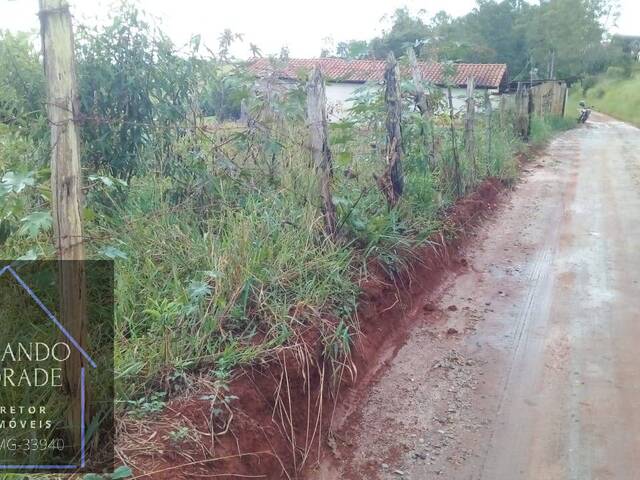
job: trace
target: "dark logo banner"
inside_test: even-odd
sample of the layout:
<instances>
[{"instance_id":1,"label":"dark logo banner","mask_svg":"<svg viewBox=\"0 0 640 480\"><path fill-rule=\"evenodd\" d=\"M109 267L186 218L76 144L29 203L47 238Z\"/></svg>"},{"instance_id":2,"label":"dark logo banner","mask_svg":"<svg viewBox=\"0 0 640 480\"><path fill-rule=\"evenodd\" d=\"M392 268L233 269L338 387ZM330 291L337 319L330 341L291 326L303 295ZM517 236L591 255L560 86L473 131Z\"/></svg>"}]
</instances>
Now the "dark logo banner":
<instances>
[{"instance_id":1,"label":"dark logo banner","mask_svg":"<svg viewBox=\"0 0 640 480\"><path fill-rule=\"evenodd\" d=\"M114 282L113 261L0 261L0 472L34 473L112 472L114 460Z\"/></svg>"}]
</instances>

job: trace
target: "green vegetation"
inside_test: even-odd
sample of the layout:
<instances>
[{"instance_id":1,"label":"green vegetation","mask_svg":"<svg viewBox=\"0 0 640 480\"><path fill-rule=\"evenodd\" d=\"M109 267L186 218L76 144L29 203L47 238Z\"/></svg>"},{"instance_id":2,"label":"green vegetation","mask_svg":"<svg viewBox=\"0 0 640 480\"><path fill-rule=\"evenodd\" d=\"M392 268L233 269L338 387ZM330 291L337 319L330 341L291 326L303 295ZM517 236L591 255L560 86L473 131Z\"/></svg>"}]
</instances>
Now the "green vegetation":
<instances>
[{"instance_id":1,"label":"green vegetation","mask_svg":"<svg viewBox=\"0 0 640 480\"><path fill-rule=\"evenodd\" d=\"M402 80L405 190L399 205L390 208L374 179L385 170L384 104L380 87L368 86L359 93L350 118L332 127L330 142L334 159L334 201L338 212L339 242L328 241L323 234L315 174L306 145L305 88L254 90L254 81L245 73L243 65L227 57L232 34L223 35L218 53L203 55L197 38L180 50L133 7L125 5L105 28L79 28L78 50L85 199L84 218L87 250L93 258L112 258L116 263L116 364L119 396L133 413L161 410L167 396L188 386L189 373L196 371L224 384L237 366L267 361L285 346L307 351L309 329L320 339L325 357L336 371L348 365L352 339L359 329L355 316L360 282L372 259L391 272L408 267L413 249L429 241L432 234L442 228L443 210L491 175L510 183L517 175L516 153L527 147L513 134L510 118L487 117L478 97L474 149L465 149L460 112L451 118L440 90L424 85L436 114L427 119L415 111L413 84L408 77ZM0 65L12 65L0 70L0 244L3 258L52 258L49 151L39 59L27 37L4 34L0 37ZM543 142L560 122L554 119L534 122L534 140ZM243 100L251 119L248 125L229 120Z\"/></svg>"},{"instance_id":2,"label":"green vegetation","mask_svg":"<svg viewBox=\"0 0 640 480\"><path fill-rule=\"evenodd\" d=\"M550 116L545 118L533 117L531 121L531 129L529 141L531 145L538 146L543 145L550 140L553 135L557 132L567 130L573 127L576 123L575 119L567 115L566 117L556 116Z\"/></svg>"},{"instance_id":3,"label":"green vegetation","mask_svg":"<svg viewBox=\"0 0 640 480\"><path fill-rule=\"evenodd\" d=\"M407 8L397 9L388 19L389 27L384 30L382 35L371 40L354 40L337 43L335 52L325 51L324 56L333 55L346 58L384 58L390 50L399 56L408 48L413 48L420 59L444 61L448 60L471 63L508 63L511 80L527 80L532 76L536 78L568 78L600 72L630 56L635 44L624 40L602 42L608 24L616 16L616 2L612 0L563 0L532 2L517 0L479 0L476 7L466 15L455 18L442 11L427 19L420 14L413 16Z\"/></svg>"},{"instance_id":4,"label":"green vegetation","mask_svg":"<svg viewBox=\"0 0 640 480\"><path fill-rule=\"evenodd\" d=\"M567 113L573 116L577 116L578 102L582 100L595 109L619 119L640 126L640 69L635 67L626 72L620 67L610 67L606 73L594 77L590 77L580 84L575 85L570 92Z\"/></svg>"}]
</instances>

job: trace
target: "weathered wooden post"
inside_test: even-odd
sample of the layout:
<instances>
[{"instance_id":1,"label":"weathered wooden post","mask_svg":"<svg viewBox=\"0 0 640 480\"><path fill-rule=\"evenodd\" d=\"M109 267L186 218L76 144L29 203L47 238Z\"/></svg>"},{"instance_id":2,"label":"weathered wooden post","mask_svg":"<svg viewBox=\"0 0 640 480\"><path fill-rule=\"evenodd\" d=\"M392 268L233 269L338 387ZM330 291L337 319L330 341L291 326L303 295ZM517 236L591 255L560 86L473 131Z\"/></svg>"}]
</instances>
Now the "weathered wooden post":
<instances>
[{"instance_id":1,"label":"weathered wooden post","mask_svg":"<svg viewBox=\"0 0 640 480\"><path fill-rule=\"evenodd\" d=\"M455 114L453 105L453 101L451 85L447 85L447 96L449 109L450 129L452 152L454 170L453 174L454 178L455 192L460 197L463 193L463 188L461 175L461 171L459 163L459 157L457 149L455 129Z\"/></svg>"},{"instance_id":2,"label":"weathered wooden post","mask_svg":"<svg viewBox=\"0 0 640 480\"><path fill-rule=\"evenodd\" d=\"M566 83L562 82L561 93L561 111L560 113L563 118L566 114L566 103L568 99L568 94L569 92Z\"/></svg>"},{"instance_id":3,"label":"weathered wooden post","mask_svg":"<svg viewBox=\"0 0 640 480\"><path fill-rule=\"evenodd\" d=\"M551 80L555 79L555 71L556 53L555 49L551 49L549 53L550 55L548 70L547 79Z\"/></svg>"},{"instance_id":4,"label":"weathered wooden post","mask_svg":"<svg viewBox=\"0 0 640 480\"><path fill-rule=\"evenodd\" d=\"M520 137L524 140L528 140L529 136L530 117L533 103L529 90L525 86L520 86L515 96L516 112L516 129Z\"/></svg>"},{"instance_id":5,"label":"weathered wooden post","mask_svg":"<svg viewBox=\"0 0 640 480\"><path fill-rule=\"evenodd\" d=\"M490 173L490 166L492 151L492 131L493 111L489 91L485 89L484 98L484 104L486 127L487 145L487 149L486 172L488 176Z\"/></svg>"},{"instance_id":6,"label":"weathered wooden post","mask_svg":"<svg viewBox=\"0 0 640 480\"><path fill-rule=\"evenodd\" d=\"M307 112L310 131L310 139L312 158L318 177L322 207L322 214L324 219L325 231L328 237L335 238L337 232L336 227L336 210L333 202L331 189L332 167L332 159L328 141L325 87L322 73L316 65L311 74L307 87Z\"/></svg>"},{"instance_id":7,"label":"weathered wooden post","mask_svg":"<svg viewBox=\"0 0 640 480\"><path fill-rule=\"evenodd\" d=\"M433 168L435 167L435 135L433 123L433 110L423 86L423 78L420 70L418 64L414 49L411 47L407 49L407 54L411 64L412 79L415 91L415 103L422 116L428 122L429 132L420 131L424 137L426 146L429 150L427 163ZM427 138L428 133L431 139Z\"/></svg>"},{"instance_id":8,"label":"weathered wooden post","mask_svg":"<svg viewBox=\"0 0 640 480\"><path fill-rule=\"evenodd\" d=\"M417 61L414 49L411 47L407 49L407 53L411 66L412 78L415 91L415 99L416 105L423 116L430 115L430 111L427 97L422 84L423 79Z\"/></svg>"},{"instance_id":9,"label":"weathered wooden post","mask_svg":"<svg viewBox=\"0 0 640 480\"><path fill-rule=\"evenodd\" d=\"M40 0L40 17L42 45L47 89L47 109L49 122L51 126L51 165L52 199L55 243L60 263L60 317L67 330L81 345L85 345L86 329L85 269L81 261L85 260L81 215L81 178L79 137L76 116L79 110L71 16L67 0ZM80 377L85 361L77 349L71 348L72 356L64 363L64 375L66 389L71 398L69 417L73 425L74 444L80 445L81 408Z\"/></svg>"},{"instance_id":10,"label":"weathered wooden post","mask_svg":"<svg viewBox=\"0 0 640 480\"><path fill-rule=\"evenodd\" d=\"M475 124L475 103L474 99L475 81L472 76L467 79L466 108L464 135L464 139L465 151L467 158L471 160L474 178L477 174L477 170L475 144Z\"/></svg>"},{"instance_id":11,"label":"weathered wooden post","mask_svg":"<svg viewBox=\"0 0 640 480\"><path fill-rule=\"evenodd\" d=\"M246 104L246 102L244 98L242 98L240 104L240 116L239 120L241 124L246 126L249 125L249 117L248 110Z\"/></svg>"},{"instance_id":12,"label":"weathered wooden post","mask_svg":"<svg viewBox=\"0 0 640 480\"><path fill-rule=\"evenodd\" d=\"M396 204L403 192L404 186L403 172L401 163L402 151L401 116L401 98L399 82L399 73L398 64L393 53L391 51L388 56L384 75L385 85L385 101L387 109L386 125L387 135L387 156L390 185L391 190L388 198L391 205Z\"/></svg>"}]
</instances>

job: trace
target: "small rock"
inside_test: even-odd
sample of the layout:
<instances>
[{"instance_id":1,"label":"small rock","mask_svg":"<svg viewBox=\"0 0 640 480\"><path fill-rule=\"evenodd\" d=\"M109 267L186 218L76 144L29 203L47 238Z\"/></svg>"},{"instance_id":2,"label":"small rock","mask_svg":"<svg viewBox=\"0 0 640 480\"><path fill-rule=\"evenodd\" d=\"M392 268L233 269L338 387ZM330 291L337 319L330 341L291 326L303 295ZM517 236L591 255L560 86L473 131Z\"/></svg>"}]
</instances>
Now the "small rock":
<instances>
[{"instance_id":1,"label":"small rock","mask_svg":"<svg viewBox=\"0 0 640 480\"><path fill-rule=\"evenodd\" d=\"M397 475L404 475L404 472L401 470L394 470L394 472L393 473Z\"/></svg>"},{"instance_id":2,"label":"small rock","mask_svg":"<svg viewBox=\"0 0 640 480\"><path fill-rule=\"evenodd\" d=\"M456 305L451 305L446 308L450 311L457 311L458 309Z\"/></svg>"},{"instance_id":3,"label":"small rock","mask_svg":"<svg viewBox=\"0 0 640 480\"><path fill-rule=\"evenodd\" d=\"M458 330L452 327L451 327L447 330L447 334L450 335L454 335L459 333Z\"/></svg>"},{"instance_id":4,"label":"small rock","mask_svg":"<svg viewBox=\"0 0 640 480\"><path fill-rule=\"evenodd\" d=\"M382 463L381 466L383 469L388 469L389 467L389 465L385 463Z\"/></svg>"}]
</instances>

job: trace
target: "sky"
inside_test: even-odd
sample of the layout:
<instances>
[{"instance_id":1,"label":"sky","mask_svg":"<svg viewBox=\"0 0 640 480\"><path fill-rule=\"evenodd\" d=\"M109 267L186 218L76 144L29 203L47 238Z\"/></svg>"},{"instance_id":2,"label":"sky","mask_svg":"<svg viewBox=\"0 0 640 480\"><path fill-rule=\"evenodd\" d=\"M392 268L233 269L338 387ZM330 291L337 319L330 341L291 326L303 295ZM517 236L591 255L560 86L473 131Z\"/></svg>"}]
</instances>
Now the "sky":
<instances>
[{"instance_id":1,"label":"sky","mask_svg":"<svg viewBox=\"0 0 640 480\"><path fill-rule=\"evenodd\" d=\"M424 9L426 18L443 9L453 16L463 15L471 10L476 4L475 0L318 0L313 2L302 0L138 0L138 4L146 11L159 19L162 27L178 45L185 44L193 34L199 34L206 45L216 50L220 33L227 28L236 33L244 33L244 43L234 45L232 53L241 58L249 57L249 42L256 44L264 54L278 53L283 46L288 47L291 57L317 57L323 48L331 47L340 41L355 39L369 39L380 33L385 24L381 19L399 7L406 6L414 13ZM37 31L39 27L37 15L38 0L0 0L0 29ZM69 0L76 23L96 24L104 21L113 3L109 0ZM621 13L617 26L611 30L618 33L640 35L640 0L619 0Z\"/></svg>"}]
</instances>

